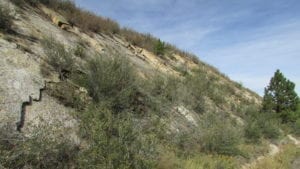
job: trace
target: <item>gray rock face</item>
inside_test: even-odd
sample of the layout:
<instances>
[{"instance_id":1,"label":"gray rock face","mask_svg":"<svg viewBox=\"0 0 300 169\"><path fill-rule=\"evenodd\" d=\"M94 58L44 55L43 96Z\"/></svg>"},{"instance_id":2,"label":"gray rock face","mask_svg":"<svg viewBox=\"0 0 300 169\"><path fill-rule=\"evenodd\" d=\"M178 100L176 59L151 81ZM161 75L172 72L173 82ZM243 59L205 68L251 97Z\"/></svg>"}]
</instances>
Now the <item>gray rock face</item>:
<instances>
[{"instance_id":1,"label":"gray rock face","mask_svg":"<svg viewBox=\"0 0 300 169\"><path fill-rule=\"evenodd\" d=\"M67 108L61 104L55 99L43 93L42 101L38 102L35 102L30 106L27 107L26 113L25 124L22 129L28 137L33 133L36 128L48 128L53 131L55 131L55 135L63 135L63 136L76 144L80 143L76 133L78 128L78 124L76 120L71 116L73 109Z\"/></svg>"},{"instance_id":2,"label":"gray rock face","mask_svg":"<svg viewBox=\"0 0 300 169\"><path fill-rule=\"evenodd\" d=\"M32 10L22 10L22 12L16 14L13 29L17 32L16 35L11 35L0 33L0 126L7 125L13 128L17 129L17 124L21 119L21 111L22 103L28 102L30 97L34 100L38 100L40 96L40 89L44 87L45 81L40 71L41 64L44 62L45 58L44 52L39 40L45 37L53 36L61 42L70 45L78 39L73 36L66 36L68 33L58 28L46 19ZM42 125L46 121L48 122L65 120L63 126L60 128L65 128L65 124L75 127L74 119L68 113L73 110L58 103L55 99L45 95L46 98L39 102L33 101L31 106L26 106L26 109L23 132L29 135L32 127ZM18 8L11 4L9 6L13 8ZM38 120L36 119L44 119L44 121Z\"/></svg>"},{"instance_id":3,"label":"gray rock face","mask_svg":"<svg viewBox=\"0 0 300 169\"><path fill-rule=\"evenodd\" d=\"M34 100L40 100L40 89L44 87L44 80L40 72L40 63L37 62L33 55L23 52L17 48L16 44L11 43L0 38L0 116L0 125L7 125L13 128L17 128L17 124L21 119L21 107L23 102L28 102L30 96ZM36 101L32 101L32 105L26 106L26 109L24 121L24 125L22 128L22 132L29 136L35 127L52 126L53 131L59 131L62 133L67 133L67 138L69 138L76 143L79 143L79 138L78 140L75 133L77 122L69 113L73 110L62 105L54 99L43 93L42 99L40 102Z\"/></svg>"},{"instance_id":4,"label":"gray rock face","mask_svg":"<svg viewBox=\"0 0 300 169\"><path fill-rule=\"evenodd\" d=\"M17 49L16 45L0 38L0 92L1 97L0 112L0 118L2 122L7 120L14 123L20 119L20 114L21 106L22 102L29 100L29 96L32 96L34 98L39 98L39 89L43 85L43 80L39 72L39 65L35 61L31 59L29 55Z\"/></svg>"}]
</instances>

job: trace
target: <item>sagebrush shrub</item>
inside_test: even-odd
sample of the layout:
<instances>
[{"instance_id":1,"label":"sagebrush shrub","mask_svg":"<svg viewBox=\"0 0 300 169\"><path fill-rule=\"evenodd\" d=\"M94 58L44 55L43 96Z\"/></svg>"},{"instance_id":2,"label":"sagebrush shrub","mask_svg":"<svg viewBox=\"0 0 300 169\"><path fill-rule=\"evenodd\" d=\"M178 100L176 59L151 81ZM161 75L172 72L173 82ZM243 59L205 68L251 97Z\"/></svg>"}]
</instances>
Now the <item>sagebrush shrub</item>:
<instances>
[{"instance_id":1,"label":"sagebrush shrub","mask_svg":"<svg viewBox=\"0 0 300 169\"><path fill-rule=\"evenodd\" d=\"M300 135L300 117L299 120L298 118L294 124L293 128L293 132L298 136Z\"/></svg>"},{"instance_id":2,"label":"sagebrush shrub","mask_svg":"<svg viewBox=\"0 0 300 169\"><path fill-rule=\"evenodd\" d=\"M248 123L245 127L245 135L246 139L250 140L248 141L250 142L257 143L259 142L261 137L262 137L262 130L257 121L253 119L252 121L248 122Z\"/></svg>"},{"instance_id":3,"label":"sagebrush shrub","mask_svg":"<svg viewBox=\"0 0 300 169\"><path fill-rule=\"evenodd\" d=\"M80 46L82 45L77 45L74 50L74 55L83 59L87 56L86 55L84 47Z\"/></svg>"},{"instance_id":4,"label":"sagebrush shrub","mask_svg":"<svg viewBox=\"0 0 300 169\"><path fill-rule=\"evenodd\" d=\"M218 115L211 113L207 113L202 116L202 120L201 124L200 131L199 130L201 136L200 141L202 145L202 149L205 151L215 153L227 155L237 155L241 154L237 146L241 143L241 131L227 118L220 115Z\"/></svg>"},{"instance_id":5,"label":"sagebrush shrub","mask_svg":"<svg viewBox=\"0 0 300 169\"><path fill-rule=\"evenodd\" d=\"M33 134L29 137L21 133L17 133L15 130L0 126L0 168L47 168L51 169L60 168L72 168L76 162L77 155L79 148L65 138L61 138L57 136L52 135L56 132L51 131L52 127L54 128L54 124L51 124L51 127L47 126L36 128L31 132L35 134ZM52 137L56 137L55 139Z\"/></svg>"},{"instance_id":6,"label":"sagebrush shrub","mask_svg":"<svg viewBox=\"0 0 300 169\"><path fill-rule=\"evenodd\" d=\"M62 79L66 78L64 72L65 71L71 72L73 70L74 66L74 60L73 53L67 50L64 46L64 45L55 40L53 37L49 37L51 38L45 38L42 42L42 46L43 44L44 51L47 57L47 62L59 73L60 79Z\"/></svg>"},{"instance_id":7,"label":"sagebrush shrub","mask_svg":"<svg viewBox=\"0 0 300 169\"><path fill-rule=\"evenodd\" d=\"M94 59L90 60L87 67L88 73L84 81L85 85L94 101L98 103L101 101L105 101L111 104L112 108L116 111L121 111L127 109L131 107L135 98L137 91L135 83L136 79L135 74L132 67L127 59L122 56L117 55L112 58L107 56L99 56Z\"/></svg>"},{"instance_id":8,"label":"sagebrush shrub","mask_svg":"<svg viewBox=\"0 0 300 169\"><path fill-rule=\"evenodd\" d=\"M264 136L265 137L269 139L275 139L279 138L280 134L280 123L278 119L264 119L266 120L262 121L261 120L262 132Z\"/></svg>"},{"instance_id":9,"label":"sagebrush shrub","mask_svg":"<svg viewBox=\"0 0 300 169\"><path fill-rule=\"evenodd\" d=\"M149 139L147 136L140 133L134 128L134 120L131 113L115 114L107 105L100 103L86 111L78 114L81 121L81 135L89 144L89 146L81 152L78 159L80 168L85 168L88 166L91 168L97 168L114 169L119 168L130 169L139 168L148 169L153 168L155 164L156 152L155 143L153 139Z\"/></svg>"}]
</instances>

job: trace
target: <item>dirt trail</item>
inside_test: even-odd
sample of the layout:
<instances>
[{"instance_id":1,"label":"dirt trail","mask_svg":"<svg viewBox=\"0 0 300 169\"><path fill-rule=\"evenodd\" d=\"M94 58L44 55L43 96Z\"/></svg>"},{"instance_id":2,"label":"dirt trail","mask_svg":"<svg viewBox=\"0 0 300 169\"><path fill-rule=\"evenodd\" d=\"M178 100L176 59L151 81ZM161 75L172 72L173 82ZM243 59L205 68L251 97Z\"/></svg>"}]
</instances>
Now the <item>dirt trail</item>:
<instances>
[{"instance_id":1,"label":"dirt trail","mask_svg":"<svg viewBox=\"0 0 300 169\"><path fill-rule=\"evenodd\" d=\"M272 157L276 155L281 151L280 147L274 144L271 144L270 142L269 146L269 150L268 154L261 156L260 156L253 161L249 163L245 164L240 168L245 169L250 169L255 167L257 163L261 161L262 160L263 160L268 157ZM300 146L300 141L296 139L296 138L291 135L287 135L287 138L290 140L298 147Z\"/></svg>"},{"instance_id":2,"label":"dirt trail","mask_svg":"<svg viewBox=\"0 0 300 169\"><path fill-rule=\"evenodd\" d=\"M280 152L280 148L277 146L273 144L271 144L269 145L270 149L270 152L269 150L268 156L274 156Z\"/></svg>"},{"instance_id":3,"label":"dirt trail","mask_svg":"<svg viewBox=\"0 0 300 169\"><path fill-rule=\"evenodd\" d=\"M292 141L293 141L295 145L300 146L300 141L296 139L296 138L291 135L286 136Z\"/></svg>"}]
</instances>

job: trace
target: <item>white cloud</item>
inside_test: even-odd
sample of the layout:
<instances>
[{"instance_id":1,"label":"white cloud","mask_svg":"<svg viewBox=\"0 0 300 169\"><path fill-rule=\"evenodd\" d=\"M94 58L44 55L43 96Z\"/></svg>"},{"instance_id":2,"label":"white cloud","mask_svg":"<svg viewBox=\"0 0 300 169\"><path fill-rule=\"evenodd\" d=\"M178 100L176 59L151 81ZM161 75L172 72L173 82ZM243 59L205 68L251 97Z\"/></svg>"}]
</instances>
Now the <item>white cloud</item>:
<instances>
[{"instance_id":1,"label":"white cloud","mask_svg":"<svg viewBox=\"0 0 300 169\"><path fill-rule=\"evenodd\" d=\"M205 51L208 53L204 53L205 60L214 65L229 75L232 79L243 82L246 86L262 95L263 89L266 85L276 69L280 69L290 80L296 83L298 93L300 93L299 87L300 85L300 69L298 68L300 64L300 56L299 58L300 50L300 30L298 29L300 26L300 22L298 23L290 23L273 27L267 27L263 30L259 30L254 36L257 36L249 41L241 42L237 44L223 47L221 48L216 47L210 51Z\"/></svg>"}]
</instances>

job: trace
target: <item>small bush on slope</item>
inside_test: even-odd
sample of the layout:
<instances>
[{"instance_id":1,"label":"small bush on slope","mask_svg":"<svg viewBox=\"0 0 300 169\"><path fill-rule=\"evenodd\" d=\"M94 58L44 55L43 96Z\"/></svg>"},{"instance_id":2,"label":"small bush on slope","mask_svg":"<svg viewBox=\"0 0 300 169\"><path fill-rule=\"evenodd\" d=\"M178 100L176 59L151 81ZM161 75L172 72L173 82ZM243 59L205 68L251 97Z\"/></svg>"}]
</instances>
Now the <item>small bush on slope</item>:
<instances>
[{"instance_id":1,"label":"small bush on slope","mask_svg":"<svg viewBox=\"0 0 300 169\"><path fill-rule=\"evenodd\" d=\"M52 123L51 126L45 126L33 129L34 134L30 136L32 137L27 137L20 133L17 133L14 129L10 129L5 127L0 127L0 168L3 167L14 169L25 168L47 168L51 169L60 168L72 168L74 165L77 158L78 148L74 145L68 142L65 138L60 138L55 136L51 129L55 128Z\"/></svg>"},{"instance_id":2,"label":"small bush on slope","mask_svg":"<svg viewBox=\"0 0 300 169\"><path fill-rule=\"evenodd\" d=\"M202 116L202 119L200 129L200 142L204 151L214 153L226 155L238 155L241 153L238 148L237 146L241 143L241 131L227 118L222 117L212 113L207 113Z\"/></svg>"},{"instance_id":3,"label":"small bush on slope","mask_svg":"<svg viewBox=\"0 0 300 169\"><path fill-rule=\"evenodd\" d=\"M247 123L247 125L245 127L245 136L248 141L252 143L259 143L262 136L262 131L259 125L258 126L258 122L257 120L253 120L253 121Z\"/></svg>"},{"instance_id":4,"label":"small bush on slope","mask_svg":"<svg viewBox=\"0 0 300 169\"><path fill-rule=\"evenodd\" d=\"M46 38L42 41L42 45L44 49L44 51L47 57L47 61L59 74L61 80L64 80L65 76L64 71L66 71L71 72L74 67L74 60L72 52L69 51L65 49L64 45L58 42L52 37L48 38Z\"/></svg>"},{"instance_id":5,"label":"small bush on slope","mask_svg":"<svg viewBox=\"0 0 300 169\"><path fill-rule=\"evenodd\" d=\"M245 137L250 141L255 142L259 142L259 139L262 137L269 139L275 139L279 138L280 134L280 124L279 119L277 119L275 115L269 114L268 114L261 112L256 108L252 107L251 109L251 107L247 109L245 114L246 114L245 118L247 123L247 126L245 126Z\"/></svg>"},{"instance_id":6,"label":"small bush on slope","mask_svg":"<svg viewBox=\"0 0 300 169\"><path fill-rule=\"evenodd\" d=\"M115 56L111 58L107 56L99 56L93 59L88 62L88 73L86 77L82 81L83 85L87 88L91 96L97 104L98 102L104 101L110 104L112 108L115 112L119 112L130 108L133 106L135 97L137 96L138 91L135 84L136 78L135 80L135 75L131 66L128 60L127 60L121 56Z\"/></svg>"},{"instance_id":7,"label":"small bush on slope","mask_svg":"<svg viewBox=\"0 0 300 169\"><path fill-rule=\"evenodd\" d=\"M83 168L89 167L90 168L117 169L115 168L130 169L147 169L154 168L156 155L155 151L156 147L155 139L144 134L140 134L134 127L134 122L131 113L116 114L112 111L104 104L99 104L86 111L78 114L79 118L81 121L81 137L86 140L89 146L80 153L79 160L79 165Z\"/></svg>"},{"instance_id":8,"label":"small bush on slope","mask_svg":"<svg viewBox=\"0 0 300 169\"><path fill-rule=\"evenodd\" d=\"M293 129L293 133L294 133L298 136L300 136L300 119L299 117L295 123L294 122Z\"/></svg>"}]
</instances>

